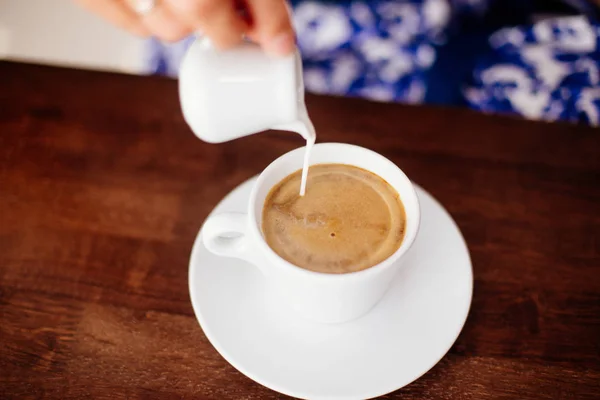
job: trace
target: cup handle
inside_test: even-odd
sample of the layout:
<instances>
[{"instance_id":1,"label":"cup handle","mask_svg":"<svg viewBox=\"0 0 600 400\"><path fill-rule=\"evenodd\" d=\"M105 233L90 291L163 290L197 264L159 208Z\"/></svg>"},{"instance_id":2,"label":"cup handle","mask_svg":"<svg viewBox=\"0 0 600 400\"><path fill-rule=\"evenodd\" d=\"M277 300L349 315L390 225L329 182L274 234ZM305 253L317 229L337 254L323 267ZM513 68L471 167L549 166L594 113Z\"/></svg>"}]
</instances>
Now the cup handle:
<instances>
[{"instance_id":1,"label":"cup handle","mask_svg":"<svg viewBox=\"0 0 600 400\"><path fill-rule=\"evenodd\" d=\"M250 239L247 234L248 218L247 214L241 213L224 213L211 216L206 220L202 229L202 238L204 246L212 253L221 256L238 258L252 263L257 264L255 254L251 246Z\"/></svg>"}]
</instances>

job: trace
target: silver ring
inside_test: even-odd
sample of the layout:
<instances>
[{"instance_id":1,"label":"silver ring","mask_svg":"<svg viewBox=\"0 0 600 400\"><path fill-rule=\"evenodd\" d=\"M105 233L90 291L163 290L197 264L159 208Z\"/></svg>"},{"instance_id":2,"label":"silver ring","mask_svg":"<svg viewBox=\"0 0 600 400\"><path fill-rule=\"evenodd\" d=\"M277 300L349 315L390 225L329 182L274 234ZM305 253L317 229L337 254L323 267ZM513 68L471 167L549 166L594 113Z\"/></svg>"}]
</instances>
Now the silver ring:
<instances>
[{"instance_id":1,"label":"silver ring","mask_svg":"<svg viewBox=\"0 0 600 400\"><path fill-rule=\"evenodd\" d=\"M133 9L138 15L143 16L147 15L153 11L156 7L158 2L157 0L130 0L130 3Z\"/></svg>"}]
</instances>

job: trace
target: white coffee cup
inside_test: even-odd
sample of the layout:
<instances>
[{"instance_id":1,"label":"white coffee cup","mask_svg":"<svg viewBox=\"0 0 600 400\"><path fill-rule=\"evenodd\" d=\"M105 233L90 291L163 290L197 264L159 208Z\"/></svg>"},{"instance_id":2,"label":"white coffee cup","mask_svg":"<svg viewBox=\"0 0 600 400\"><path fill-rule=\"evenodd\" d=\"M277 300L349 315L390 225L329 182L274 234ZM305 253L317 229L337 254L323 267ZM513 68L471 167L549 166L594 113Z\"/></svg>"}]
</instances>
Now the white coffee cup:
<instances>
[{"instance_id":1,"label":"white coffee cup","mask_svg":"<svg viewBox=\"0 0 600 400\"><path fill-rule=\"evenodd\" d=\"M371 309L382 297L396 274L402 265L403 257L414 242L420 223L420 208L416 193L411 182L396 165L384 157L368 149L346 144L327 143L314 145L311 155L311 164L334 163L353 165L372 172L384 179L398 192L405 209L407 219L404 239L399 249L387 259L377 265L362 271L345 274L328 274L310 271L296 266L277 255L266 243L261 230L262 213L265 199L271 189L288 175L298 170L303 164L304 148L297 149L282 156L269 165L259 176L251 193L247 213L227 213L210 216L204 225L202 232L203 243L209 251L220 256L235 257L249 262L259 268L269 282L293 309L303 316L314 321L332 323L344 322L359 317Z\"/></svg>"},{"instance_id":2,"label":"white coffee cup","mask_svg":"<svg viewBox=\"0 0 600 400\"><path fill-rule=\"evenodd\" d=\"M182 61L179 76L179 86L180 100L184 118L196 136L207 142L219 143L270 129L298 131L297 123L306 113L304 102L304 90L301 59L298 51L289 56L277 58L267 55L257 44L245 43L235 48L223 51L216 48L205 38L198 38L190 47Z\"/></svg>"}]
</instances>

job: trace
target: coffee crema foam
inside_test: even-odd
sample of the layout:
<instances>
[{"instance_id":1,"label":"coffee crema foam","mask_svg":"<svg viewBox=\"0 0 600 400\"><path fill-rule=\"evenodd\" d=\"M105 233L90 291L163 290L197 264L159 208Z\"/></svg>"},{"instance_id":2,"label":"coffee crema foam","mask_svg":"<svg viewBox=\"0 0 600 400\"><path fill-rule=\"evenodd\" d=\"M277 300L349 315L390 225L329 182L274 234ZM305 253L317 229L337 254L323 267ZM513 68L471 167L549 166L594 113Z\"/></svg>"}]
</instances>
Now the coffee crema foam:
<instances>
[{"instance_id":1,"label":"coffee crema foam","mask_svg":"<svg viewBox=\"0 0 600 400\"><path fill-rule=\"evenodd\" d=\"M380 177L360 168L343 164L320 164L310 166L305 196L299 196L302 170L289 175L272 189L266 198L262 216L262 229L266 242L281 257L299 267L316 272L339 274L355 272L377 265L398 250L404 237L406 218L403 205L396 190Z\"/></svg>"}]
</instances>

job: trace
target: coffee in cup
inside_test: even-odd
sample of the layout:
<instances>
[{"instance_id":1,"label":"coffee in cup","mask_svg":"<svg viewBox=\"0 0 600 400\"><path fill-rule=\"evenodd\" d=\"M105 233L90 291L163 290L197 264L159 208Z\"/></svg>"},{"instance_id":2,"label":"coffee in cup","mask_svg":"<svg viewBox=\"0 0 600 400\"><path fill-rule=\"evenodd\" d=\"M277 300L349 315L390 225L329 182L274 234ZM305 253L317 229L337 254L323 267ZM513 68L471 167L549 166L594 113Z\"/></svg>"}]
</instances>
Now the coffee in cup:
<instances>
[{"instance_id":1,"label":"coffee in cup","mask_svg":"<svg viewBox=\"0 0 600 400\"><path fill-rule=\"evenodd\" d=\"M394 188L378 175L355 166L344 164L318 164L310 167L305 196L299 196L302 170L292 173L273 187L266 198L262 214L262 230L266 242L280 257L297 266L311 271L332 274L342 274L360 271L375 266L389 257L400 248L406 227L406 214L398 193Z\"/></svg>"},{"instance_id":2,"label":"coffee in cup","mask_svg":"<svg viewBox=\"0 0 600 400\"><path fill-rule=\"evenodd\" d=\"M320 168L334 168L319 165L335 165L346 171L352 171L356 177L356 171L368 171L382 180L372 178L353 179L367 187L375 181L378 188L383 180L392 190L393 195L378 195L385 199L400 199L405 223L401 238L396 241L399 248L386 258L374 241L365 254L378 253L382 261L378 263L375 257L351 266L360 270L349 273L338 273L351 270L347 264L344 270L337 268L330 269L330 273L315 272L310 265L299 266L300 262L289 261L276 252L273 236L263 229L263 213L266 205L278 204L277 189L288 181L288 176L294 175L297 180L291 190L295 196L299 196L299 169L305 157L305 147L295 150L280 157L269 165L258 177L244 206L245 212L230 212L211 215L202 228L202 243L208 251L218 256L235 257L257 267L268 283L274 294L299 315L316 322L337 323L348 321L365 314L382 298L397 273L405 266L406 255L416 238L420 222L420 209L417 195L411 182L396 164L371 150L347 144L333 143L319 143L312 148L310 159L312 164L305 196L302 200L307 202L318 193L316 179ZM335 192L321 191L324 201L326 193L336 193L335 201L323 202L315 196L313 213L324 212L326 203L335 212L335 205L347 207L352 199L362 206L360 200L370 199L353 184L347 186L351 191L339 185ZM361 232L362 243L354 236L358 244L368 243L364 227L359 230L322 230L325 239L334 232L338 238L345 238L345 232ZM346 213L339 215L352 217L348 221L375 221L369 217L359 220L357 208L348 207ZM379 200L370 204L385 204L370 209L390 209L386 200ZM393 231L392 227L397 227L399 232L401 223L389 223L389 232ZM307 220L318 216L307 213ZM322 187L332 189L336 185L329 184ZM224 267L215 264L215 268ZM373 189L377 193L381 189ZM388 224L381 227L387 229Z\"/></svg>"}]
</instances>

